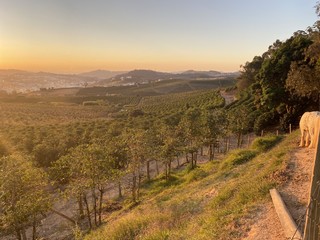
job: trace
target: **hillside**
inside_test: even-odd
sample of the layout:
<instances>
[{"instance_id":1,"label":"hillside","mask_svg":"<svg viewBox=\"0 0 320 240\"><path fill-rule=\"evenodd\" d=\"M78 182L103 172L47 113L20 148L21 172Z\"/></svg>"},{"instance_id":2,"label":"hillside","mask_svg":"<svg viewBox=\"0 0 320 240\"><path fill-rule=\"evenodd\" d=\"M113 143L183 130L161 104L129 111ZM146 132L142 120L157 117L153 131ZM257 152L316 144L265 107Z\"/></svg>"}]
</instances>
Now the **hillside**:
<instances>
[{"instance_id":1,"label":"hillside","mask_svg":"<svg viewBox=\"0 0 320 240\"><path fill-rule=\"evenodd\" d=\"M32 72L17 70L0 70L0 89L10 93L11 92L28 92L38 90L42 88L54 88L77 87L82 87L87 84L91 84L97 80L90 76L84 76L72 74L59 74L44 72Z\"/></svg>"},{"instance_id":2,"label":"hillside","mask_svg":"<svg viewBox=\"0 0 320 240\"><path fill-rule=\"evenodd\" d=\"M220 155L218 159L201 165L196 169L190 171L186 168L181 168L175 171L170 181L165 181L161 176L143 185L140 202L135 206L122 201L120 211L105 212L104 217L107 224L100 229L91 233L85 237L86 240L113 239L222 239L282 239L281 229L277 224L277 218L273 215L269 217L273 210L270 205L269 189L275 186L281 189L289 185L289 180L298 183L296 191L291 185L291 192L287 192L286 199L290 196L290 210L294 212L294 217L298 219L307 205L304 199L301 203L299 198L295 198L296 192L302 192L305 200L307 192L302 190L301 179L290 179L295 177L300 170L295 168L291 158L305 149L297 149L298 131L290 135L281 139L271 136L255 140L249 149L234 150L225 157ZM305 160L301 159L298 167L302 166ZM308 184L309 177L304 177L304 182ZM299 175L303 176L310 171L310 166L305 173ZM266 215L266 205L270 213ZM305 156L313 154L309 151Z\"/></svg>"},{"instance_id":3,"label":"hillside","mask_svg":"<svg viewBox=\"0 0 320 240\"><path fill-rule=\"evenodd\" d=\"M100 70L96 70L94 71L86 72L78 74L78 75L88 77L92 77L100 80L104 79L108 79L118 75L123 74L126 72L124 71L116 71Z\"/></svg>"},{"instance_id":4,"label":"hillside","mask_svg":"<svg viewBox=\"0 0 320 240\"><path fill-rule=\"evenodd\" d=\"M134 70L129 72L119 71L98 70L77 74L61 74L45 72L32 72L10 69L0 69L0 92L4 91L8 93L15 92L29 92L36 91L40 89L51 89L83 87L104 86L102 87L119 86L130 86L140 84L154 83L159 81L168 80L172 80L173 84L177 80L187 80L184 84L188 85L189 81L206 80L212 80L235 79L240 73L223 73L215 71L195 71L191 70L177 74L173 73L158 72L150 70Z\"/></svg>"},{"instance_id":5,"label":"hillside","mask_svg":"<svg viewBox=\"0 0 320 240\"><path fill-rule=\"evenodd\" d=\"M122 84L126 85L134 83L145 83L156 82L166 80L206 80L222 78L234 78L240 75L236 72L232 73L224 73L216 71L198 71L190 70L183 72L179 73L157 72L157 71L138 69L140 70L134 70L123 74L117 75L109 79L100 81L98 84L102 86L107 85L111 82L115 84Z\"/></svg>"}]
</instances>

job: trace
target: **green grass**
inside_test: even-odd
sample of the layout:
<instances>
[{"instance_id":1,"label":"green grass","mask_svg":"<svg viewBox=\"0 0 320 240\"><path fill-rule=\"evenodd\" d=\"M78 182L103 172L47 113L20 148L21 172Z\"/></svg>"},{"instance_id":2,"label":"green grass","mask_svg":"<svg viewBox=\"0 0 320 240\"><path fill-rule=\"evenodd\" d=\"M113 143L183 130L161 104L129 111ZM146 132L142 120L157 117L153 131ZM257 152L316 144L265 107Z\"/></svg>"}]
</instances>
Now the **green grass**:
<instances>
[{"instance_id":1,"label":"green grass","mask_svg":"<svg viewBox=\"0 0 320 240\"><path fill-rule=\"evenodd\" d=\"M258 151L263 152L261 151L266 151L270 149L276 145L279 142L283 139L283 136L274 136L270 135L265 137L256 138L252 144L252 148L256 149Z\"/></svg>"},{"instance_id":2,"label":"green grass","mask_svg":"<svg viewBox=\"0 0 320 240\"><path fill-rule=\"evenodd\" d=\"M279 184L273 177L274 173L285 169L290 158L290 152L295 147L299 133L296 132L282 139L275 138L271 140L269 136L259 139L250 149L234 151L227 155L225 159L209 162L191 171L184 170L174 173L173 178L167 183L160 177L143 186L141 203L130 211L123 212L115 217L110 217L107 224L102 228L87 235L85 240L98 239L142 239L146 240L177 239L205 240L210 239L239 239L243 238L248 228L248 222L258 205L269 200L269 189Z\"/></svg>"}]
</instances>

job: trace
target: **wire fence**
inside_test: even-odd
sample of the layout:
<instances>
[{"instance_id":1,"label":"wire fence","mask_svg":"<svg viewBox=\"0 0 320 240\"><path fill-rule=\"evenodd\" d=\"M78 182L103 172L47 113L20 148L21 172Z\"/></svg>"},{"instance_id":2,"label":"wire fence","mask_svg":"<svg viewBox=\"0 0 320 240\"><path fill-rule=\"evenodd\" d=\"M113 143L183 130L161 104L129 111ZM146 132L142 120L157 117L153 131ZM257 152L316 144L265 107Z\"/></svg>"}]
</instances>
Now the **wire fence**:
<instances>
[{"instance_id":1,"label":"wire fence","mask_svg":"<svg viewBox=\"0 0 320 240\"><path fill-rule=\"evenodd\" d=\"M316 240L320 239L320 135L319 133L314 163L314 167L312 175L311 184L311 188L310 192L309 201L305 212L298 220L298 225L297 229L295 233L291 239L301 239L295 237L296 232L302 227L303 220L305 219L305 223L303 240Z\"/></svg>"}]
</instances>

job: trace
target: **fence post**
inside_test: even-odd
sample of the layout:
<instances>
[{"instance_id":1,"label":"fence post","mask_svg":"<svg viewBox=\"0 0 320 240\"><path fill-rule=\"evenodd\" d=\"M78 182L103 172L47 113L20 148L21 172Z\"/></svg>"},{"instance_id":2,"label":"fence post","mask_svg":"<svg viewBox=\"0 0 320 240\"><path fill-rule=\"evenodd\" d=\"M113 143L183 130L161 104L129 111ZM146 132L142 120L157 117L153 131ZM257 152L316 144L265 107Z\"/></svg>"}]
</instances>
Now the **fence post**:
<instances>
[{"instance_id":1,"label":"fence post","mask_svg":"<svg viewBox=\"0 0 320 240\"><path fill-rule=\"evenodd\" d=\"M320 193L319 189L320 185L320 133L318 136L316 152L314 161L313 166L313 171L311 181L311 187L310 191L309 202L307 211L305 228L304 232L304 236L303 240L315 240L319 239L319 235L320 213L320 203L319 205L320 199Z\"/></svg>"},{"instance_id":2,"label":"fence post","mask_svg":"<svg viewBox=\"0 0 320 240\"><path fill-rule=\"evenodd\" d=\"M289 124L289 132L291 135L292 131L292 126L293 125Z\"/></svg>"}]
</instances>

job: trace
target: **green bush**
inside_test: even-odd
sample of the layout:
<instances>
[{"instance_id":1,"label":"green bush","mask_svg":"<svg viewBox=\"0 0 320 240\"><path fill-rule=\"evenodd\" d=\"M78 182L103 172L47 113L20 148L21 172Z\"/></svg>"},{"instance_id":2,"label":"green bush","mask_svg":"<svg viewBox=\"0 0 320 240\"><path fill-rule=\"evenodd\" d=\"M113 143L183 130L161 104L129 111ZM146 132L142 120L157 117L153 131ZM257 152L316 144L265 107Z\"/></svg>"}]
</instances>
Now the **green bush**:
<instances>
[{"instance_id":1,"label":"green bush","mask_svg":"<svg viewBox=\"0 0 320 240\"><path fill-rule=\"evenodd\" d=\"M259 116L254 123L254 132L258 135L260 134L261 130L262 130L267 127L271 125L276 122L275 120L275 116L274 112L267 112L265 113L264 113Z\"/></svg>"},{"instance_id":2,"label":"green bush","mask_svg":"<svg viewBox=\"0 0 320 240\"><path fill-rule=\"evenodd\" d=\"M197 181L202 179L208 176L210 174L204 170L200 168L198 168L191 170L187 176L186 174L186 182L188 183L193 181Z\"/></svg>"},{"instance_id":3,"label":"green bush","mask_svg":"<svg viewBox=\"0 0 320 240\"><path fill-rule=\"evenodd\" d=\"M260 152L264 152L272 148L273 147L282 140L282 137L280 136L265 136L267 137L262 137L255 139L253 143L252 144L252 148L255 149Z\"/></svg>"},{"instance_id":4,"label":"green bush","mask_svg":"<svg viewBox=\"0 0 320 240\"><path fill-rule=\"evenodd\" d=\"M239 150L236 150L229 154L229 155L221 166L221 169L225 169L235 167L235 166L243 164L249 161L255 157L258 153L258 152L254 150L250 150L243 149Z\"/></svg>"}]
</instances>

